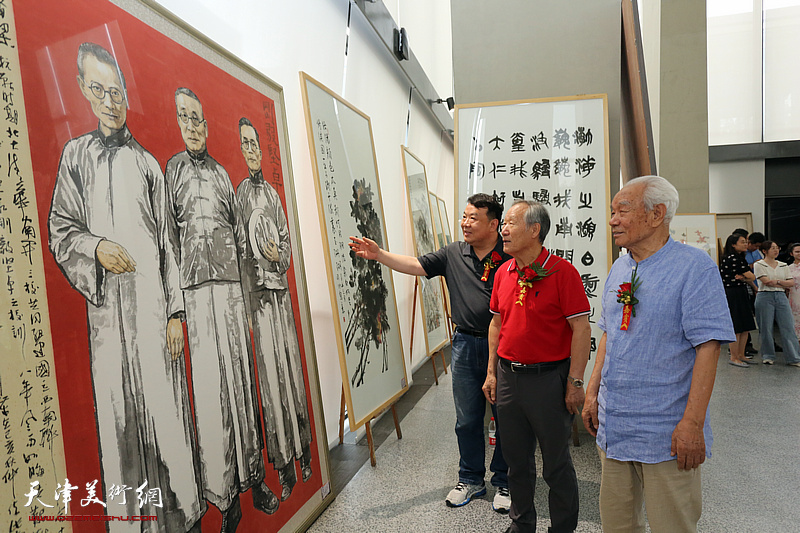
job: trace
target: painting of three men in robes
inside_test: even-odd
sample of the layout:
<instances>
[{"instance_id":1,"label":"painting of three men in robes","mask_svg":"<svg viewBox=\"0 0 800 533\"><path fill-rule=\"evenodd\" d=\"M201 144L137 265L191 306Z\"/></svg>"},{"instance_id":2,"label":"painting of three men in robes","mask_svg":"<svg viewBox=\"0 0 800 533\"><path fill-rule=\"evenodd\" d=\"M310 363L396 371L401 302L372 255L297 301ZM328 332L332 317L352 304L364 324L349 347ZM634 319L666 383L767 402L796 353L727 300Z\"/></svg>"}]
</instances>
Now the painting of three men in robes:
<instances>
[{"instance_id":1,"label":"painting of three men in robes","mask_svg":"<svg viewBox=\"0 0 800 533\"><path fill-rule=\"evenodd\" d=\"M226 169L208 152L215 124L207 123L198 89L178 86L172 94L166 94L185 149L171 156L163 167L127 126L130 95L126 79L113 53L97 43L85 42L77 49L75 79L98 128L69 140L63 147L47 219L51 254L70 286L85 299L92 384L103 486L106 494L112 485L138 488L144 483L160 489L164 505L141 508L134 497L128 497L127 515L157 515L158 521L107 524L108 531L201 531L209 502L221 512L220 532L236 531L243 514L239 494L250 491L254 508L267 516L277 512L300 480L307 483L314 473L311 447L313 436L289 281L291 244L286 214L277 191L263 176L260 131L247 116L238 121L239 144L248 172L235 189ZM264 448L270 468L277 472L279 486L268 487Z\"/></svg>"}]
</instances>

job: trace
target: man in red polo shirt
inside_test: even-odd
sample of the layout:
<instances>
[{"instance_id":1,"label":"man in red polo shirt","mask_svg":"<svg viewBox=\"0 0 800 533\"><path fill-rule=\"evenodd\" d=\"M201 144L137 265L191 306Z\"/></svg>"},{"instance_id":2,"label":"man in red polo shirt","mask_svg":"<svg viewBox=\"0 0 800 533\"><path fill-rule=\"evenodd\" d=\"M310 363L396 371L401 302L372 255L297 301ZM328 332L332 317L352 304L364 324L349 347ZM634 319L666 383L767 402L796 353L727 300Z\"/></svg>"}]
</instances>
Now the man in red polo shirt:
<instances>
[{"instance_id":1,"label":"man in red polo shirt","mask_svg":"<svg viewBox=\"0 0 800 533\"><path fill-rule=\"evenodd\" d=\"M577 526L579 502L577 480L569 450L569 440L573 415L580 412L584 398L583 377L590 350L589 304L578 272L569 262L552 254L542 246L550 227L550 219L545 207L536 202L519 201L508 210L501 232L505 252L514 257L497 271L490 306L493 318L488 331L489 362L483 391L490 403L496 404L504 446L503 452L509 466L508 477L512 501L509 515L513 522L506 532L528 533L536 531L536 513L533 500L536 475L534 457L536 442L540 444L543 463L543 477L550 489L549 506L552 533L573 532Z\"/></svg>"}]
</instances>

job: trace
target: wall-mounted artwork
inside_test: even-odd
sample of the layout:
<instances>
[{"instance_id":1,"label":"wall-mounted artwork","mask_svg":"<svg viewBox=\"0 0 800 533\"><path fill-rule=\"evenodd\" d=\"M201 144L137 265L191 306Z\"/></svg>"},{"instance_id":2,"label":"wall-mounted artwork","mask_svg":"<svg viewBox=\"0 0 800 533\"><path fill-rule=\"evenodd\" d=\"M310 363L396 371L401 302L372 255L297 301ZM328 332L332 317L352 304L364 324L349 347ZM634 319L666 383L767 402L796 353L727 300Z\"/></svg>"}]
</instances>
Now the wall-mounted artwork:
<instances>
[{"instance_id":1,"label":"wall-mounted artwork","mask_svg":"<svg viewBox=\"0 0 800 533\"><path fill-rule=\"evenodd\" d=\"M297 220L282 89L158 8L132 0L78 2L13 0L0 9L4 112L0 120L8 138L1 146L5 168L0 186L0 243L4 280L0 306L13 312L0 318L0 384L4 417L23 422L5 437L3 464L20 466L0 481L1 530L33 530L28 517L65 515L58 523L77 531L136 530L147 531L294 531L305 528L330 500L328 455ZM72 521L83 514L131 517L135 522Z\"/></svg>"},{"instance_id":2,"label":"wall-mounted artwork","mask_svg":"<svg viewBox=\"0 0 800 533\"><path fill-rule=\"evenodd\" d=\"M437 247L431 202L433 195L429 193L424 164L405 147L401 147L401 153L406 180L406 187L412 227L412 232L416 255L419 256L436 251ZM434 353L443 347L449 340L441 280L435 279L419 278L420 297L426 344L426 356Z\"/></svg>"},{"instance_id":3,"label":"wall-mounted artwork","mask_svg":"<svg viewBox=\"0 0 800 533\"><path fill-rule=\"evenodd\" d=\"M445 240L445 245L448 245L452 243L452 234L445 201L441 197L437 197L439 207L440 215L442 222Z\"/></svg>"},{"instance_id":4,"label":"wall-mounted artwork","mask_svg":"<svg viewBox=\"0 0 800 533\"><path fill-rule=\"evenodd\" d=\"M443 223L439 209L438 198L435 194L429 193L431 213L432 217L434 231L436 236L436 249L444 247L447 243L445 237Z\"/></svg>"},{"instance_id":5,"label":"wall-mounted artwork","mask_svg":"<svg viewBox=\"0 0 800 533\"><path fill-rule=\"evenodd\" d=\"M492 195L507 209L518 199L538 201L547 208L551 221L551 228L544 244L547 249L573 264L579 271L592 311L589 319L592 325L592 352L595 352L602 333L595 324L600 315L600 297L611 262L611 241L608 230L610 170L608 166L608 110L607 96L602 94L474 104L460 104L456 106L456 161L455 206L465 206L470 195L481 192Z\"/></svg>"},{"instance_id":6,"label":"wall-mounted artwork","mask_svg":"<svg viewBox=\"0 0 800 533\"><path fill-rule=\"evenodd\" d=\"M717 236L716 215L712 213L703 213L701 214L676 214L673 218L670 224L670 234L673 239L677 241L700 249L706 252L718 265L719 255ZM727 234L722 240L727 239Z\"/></svg>"},{"instance_id":7,"label":"wall-mounted artwork","mask_svg":"<svg viewBox=\"0 0 800 533\"><path fill-rule=\"evenodd\" d=\"M385 248L387 242L382 202L370 118L305 73L300 74L304 102L307 130L315 177L315 184L330 292L340 358L340 364L351 430L355 430L395 402L408 388L406 371L391 270L377 262L357 257L348 247L348 236L362 236L372 239Z\"/></svg>"}]
</instances>

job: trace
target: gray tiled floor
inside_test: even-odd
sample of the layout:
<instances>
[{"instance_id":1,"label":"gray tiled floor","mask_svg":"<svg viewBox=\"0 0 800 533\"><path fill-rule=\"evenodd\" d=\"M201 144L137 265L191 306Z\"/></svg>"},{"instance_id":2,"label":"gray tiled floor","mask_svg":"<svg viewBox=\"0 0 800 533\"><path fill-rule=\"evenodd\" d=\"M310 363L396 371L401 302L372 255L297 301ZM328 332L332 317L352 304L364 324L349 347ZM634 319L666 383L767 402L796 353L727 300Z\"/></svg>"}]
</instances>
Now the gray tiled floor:
<instances>
[{"instance_id":1,"label":"gray tiled floor","mask_svg":"<svg viewBox=\"0 0 800 533\"><path fill-rule=\"evenodd\" d=\"M800 449L800 368L786 367L781 360L772 367L759 364L747 370L727 365L727 355L723 349L711 406L712 426L715 432L714 455L703 467L704 511L699 530L703 532L747 533L800 531L800 462L797 457ZM453 509L445 506L443 499L455 483L458 458L455 437L450 375L440 377L440 386L431 388L401 423L404 438L399 441L391 435L377 450L377 467L363 466L310 529L315 532L371 531L375 532L504 531L510 519L491 510L492 491L462 508ZM579 481L581 502L578 532L601 532L597 502L599 487L599 463L592 437L581 431L581 446L572 449ZM539 464L536 503L540 515L539 530L545 531L548 524L546 491Z\"/></svg>"}]
</instances>

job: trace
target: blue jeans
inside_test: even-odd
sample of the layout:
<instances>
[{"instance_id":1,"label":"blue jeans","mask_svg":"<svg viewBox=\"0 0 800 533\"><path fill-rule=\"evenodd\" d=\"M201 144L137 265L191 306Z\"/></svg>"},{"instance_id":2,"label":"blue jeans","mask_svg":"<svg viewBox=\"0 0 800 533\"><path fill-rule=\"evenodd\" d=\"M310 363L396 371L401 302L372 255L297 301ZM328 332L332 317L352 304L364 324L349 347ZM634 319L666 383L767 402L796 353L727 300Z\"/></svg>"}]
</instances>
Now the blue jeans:
<instances>
[{"instance_id":1,"label":"blue jeans","mask_svg":"<svg viewBox=\"0 0 800 533\"><path fill-rule=\"evenodd\" d=\"M800 354L798 348L798 341L794 331L794 322L789 301L783 291L759 291L756 296L755 307L755 313L761 340L761 355L764 360L775 360L773 333L773 323L777 322L779 331L782 339L785 358L787 363L800 362Z\"/></svg>"},{"instance_id":2,"label":"blue jeans","mask_svg":"<svg viewBox=\"0 0 800 533\"><path fill-rule=\"evenodd\" d=\"M452 342L451 366L456 417L455 429L460 453L459 472L459 481L475 485L484 485L485 470L485 442L484 421L486 402L482 389L487 374L488 360L488 343L487 339L456 332ZM497 415L496 407L492 405L492 411L497 427L495 448L490 468L493 473L491 484L497 487L508 488L507 474L508 468L502 453L499 427L501 423Z\"/></svg>"}]
</instances>

